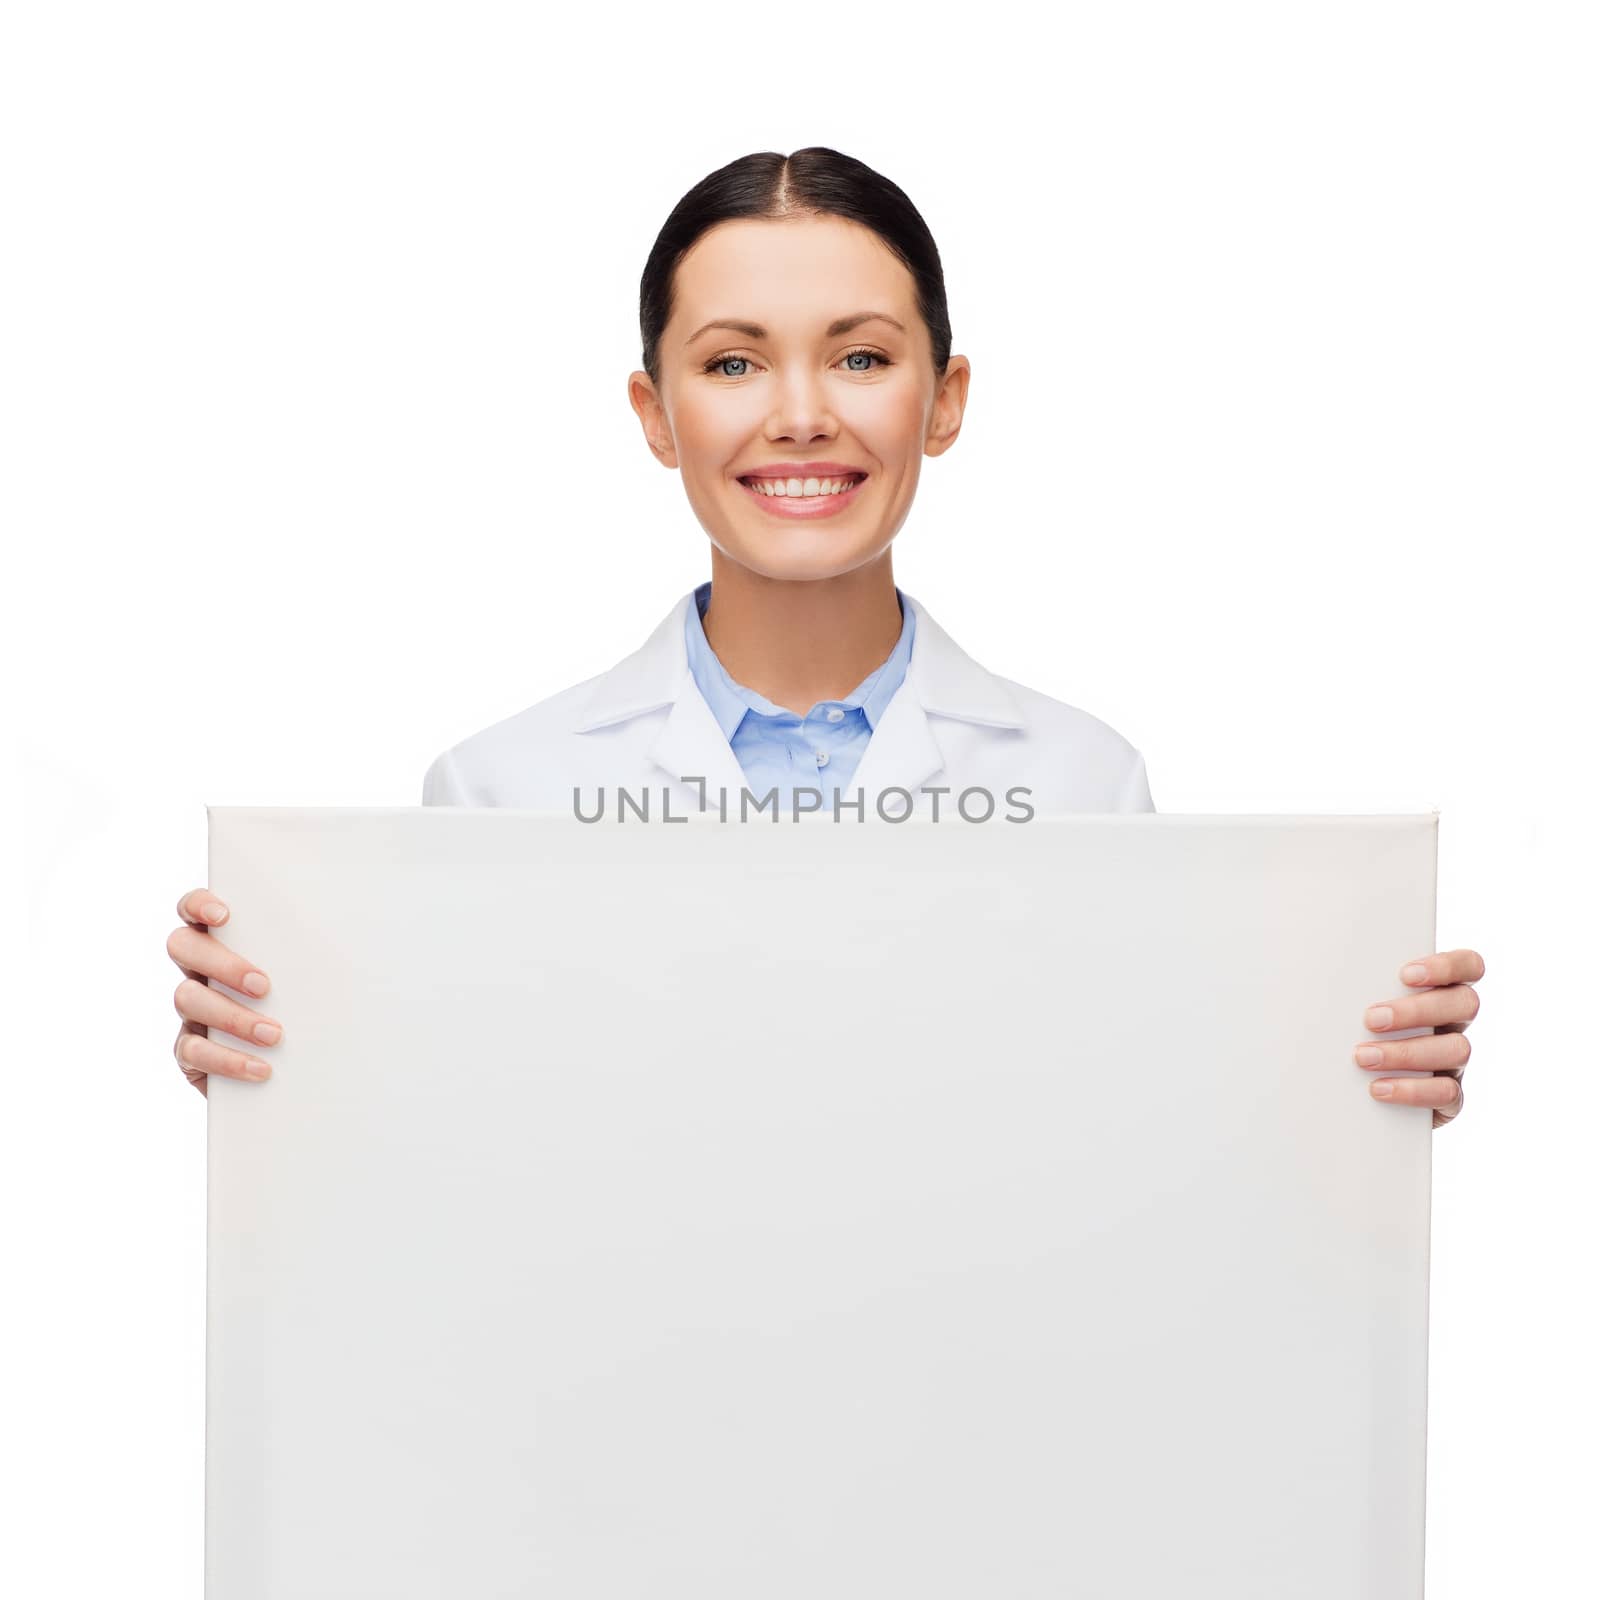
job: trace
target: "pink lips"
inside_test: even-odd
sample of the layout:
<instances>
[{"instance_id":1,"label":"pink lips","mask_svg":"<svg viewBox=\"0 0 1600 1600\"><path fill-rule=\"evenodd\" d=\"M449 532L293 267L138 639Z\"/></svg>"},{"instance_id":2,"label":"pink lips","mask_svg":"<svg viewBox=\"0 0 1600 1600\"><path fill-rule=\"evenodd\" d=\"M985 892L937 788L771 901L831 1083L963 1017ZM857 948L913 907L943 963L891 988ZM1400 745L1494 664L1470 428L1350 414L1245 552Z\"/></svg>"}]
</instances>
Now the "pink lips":
<instances>
[{"instance_id":1,"label":"pink lips","mask_svg":"<svg viewBox=\"0 0 1600 1600\"><path fill-rule=\"evenodd\" d=\"M803 479L810 476L821 478L836 478L850 476L866 476L865 471L850 464L834 461L809 461L789 463L776 462L755 468L738 476L786 479L792 477Z\"/></svg>"},{"instance_id":2,"label":"pink lips","mask_svg":"<svg viewBox=\"0 0 1600 1600\"><path fill-rule=\"evenodd\" d=\"M827 517L839 514L850 507L859 496L869 478L863 476L859 482L837 493L811 496L781 496L764 493L740 480L740 489L770 515L801 520ZM762 469L746 476L770 478L841 477L855 473L860 470L823 464L827 470L817 471L808 463L803 470L799 464L790 470Z\"/></svg>"}]
</instances>

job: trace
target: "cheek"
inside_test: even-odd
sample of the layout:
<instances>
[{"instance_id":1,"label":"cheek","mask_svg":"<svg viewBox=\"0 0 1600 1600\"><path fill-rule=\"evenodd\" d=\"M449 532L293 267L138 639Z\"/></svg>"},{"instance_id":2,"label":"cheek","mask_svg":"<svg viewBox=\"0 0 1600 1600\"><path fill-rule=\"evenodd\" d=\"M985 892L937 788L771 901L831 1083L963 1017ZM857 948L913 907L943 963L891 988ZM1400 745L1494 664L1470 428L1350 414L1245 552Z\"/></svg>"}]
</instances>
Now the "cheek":
<instances>
[{"instance_id":1,"label":"cheek","mask_svg":"<svg viewBox=\"0 0 1600 1600\"><path fill-rule=\"evenodd\" d=\"M697 397L680 400L674 415L674 435L678 446L681 465L691 470L720 472L746 448L752 429L760 426L760 414L752 408L729 403L730 397L725 394L706 400Z\"/></svg>"},{"instance_id":2,"label":"cheek","mask_svg":"<svg viewBox=\"0 0 1600 1600\"><path fill-rule=\"evenodd\" d=\"M857 438L883 462L920 454L926 427L924 399L917 386L884 384L852 396L849 405L840 407L840 420L850 434Z\"/></svg>"}]
</instances>

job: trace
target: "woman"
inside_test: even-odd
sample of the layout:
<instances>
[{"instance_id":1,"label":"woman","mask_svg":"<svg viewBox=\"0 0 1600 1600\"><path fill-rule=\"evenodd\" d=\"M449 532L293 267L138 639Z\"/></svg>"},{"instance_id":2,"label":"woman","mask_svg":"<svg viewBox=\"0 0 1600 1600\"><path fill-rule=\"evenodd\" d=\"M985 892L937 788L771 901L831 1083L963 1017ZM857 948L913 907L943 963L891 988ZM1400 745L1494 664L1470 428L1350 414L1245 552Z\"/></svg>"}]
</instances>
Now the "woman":
<instances>
[{"instance_id":1,"label":"woman","mask_svg":"<svg viewBox=\"0 0 1600 1600\"><path fill-rule=\"evenodd\" d=\"M440 755L425 776L424 804L562 809L589 818L614 805L678 815L709 807L725 819L780 809L844 822L959 806L1006 806L1006 812L1153 811L1141 752L1090 714L982 669L892 579L890 547L912 506L923 456L940 456L958 437L971 373L967 359L953 354L939 253L921 217L899 187L856 160L826 148L746 156L711 174L684 197L661 230L641 279L642 370L630 375L629 396L654 456L678 472L711 545L711 580L680 599L640 648L615 666L473 736ZM1430 1069L1432 1076L1371 1082L1371 1093L1396 1105L1432 1106L1434 1128L1457 1115L1483 960L1472 950L1425 955L1400 971L1411 992L1371 1007L1362 1021L1373 1034L1432 1025L1433 1034L1355 1046L1356 1063L1372 1069ZM174 997L183 1022L174 1049L183 1073L204 1093L209 1074L261 1080L271 1065L208 1037L208 1028L270 1047L282 1027L206 984L206 977L259 999L269 980L208 933L229 913L206 889L184 895L167 951L186 975Z\"/></svg>"}]
</instances>

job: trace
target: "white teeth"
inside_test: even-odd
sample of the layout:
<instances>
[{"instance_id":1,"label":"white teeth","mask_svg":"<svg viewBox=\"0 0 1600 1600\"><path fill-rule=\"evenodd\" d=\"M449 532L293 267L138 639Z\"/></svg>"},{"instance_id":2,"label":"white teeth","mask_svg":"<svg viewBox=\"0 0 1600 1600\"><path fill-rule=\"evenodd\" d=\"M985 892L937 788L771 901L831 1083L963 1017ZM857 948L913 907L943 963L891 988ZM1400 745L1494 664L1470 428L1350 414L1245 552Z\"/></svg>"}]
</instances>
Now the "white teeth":
<instances>
[{"instance_id":1,"label":"white teeth","mask_svg":"<svg viewBox=\"0 0 1600 1600\"><path fill-rule=\"evenodd\" d=\"M838 478L820 479L813 477L802 479L795 477L787 479L756 478L745 480L756 492L771 495L807 497L839 493L853 487L857 478Z\"/></svg>"}]
</instances>

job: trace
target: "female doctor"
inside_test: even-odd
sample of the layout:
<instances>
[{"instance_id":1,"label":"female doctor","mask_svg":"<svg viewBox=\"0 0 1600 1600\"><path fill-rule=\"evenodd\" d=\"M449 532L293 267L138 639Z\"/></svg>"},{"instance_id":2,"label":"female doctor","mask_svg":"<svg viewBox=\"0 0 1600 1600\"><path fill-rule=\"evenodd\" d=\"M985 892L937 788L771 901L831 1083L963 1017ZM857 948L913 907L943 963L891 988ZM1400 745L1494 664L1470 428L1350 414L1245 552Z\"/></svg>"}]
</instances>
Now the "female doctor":
<instances>
[{"instance_id":1,"label":"female doctor","mask_svg":"<svg viewBox=\"0 0 1600 1600\"><path fill-rule=\"evenodd\" d=\"M1091 714L983 669L893 580L890 547L911 509L924 456L941 456L959 436L971 371L967 358L954 354L939 252L919 213L898 186L850 156L816 146L790 154L754 153L713 172L684 196L661 229L641 278L643 369L630 374L628 394L655 459L680 473L691 506L711 540L711 579L680 598L639 648L612 667L467 738L438 756L425 775L423 804L554 809L592 816L627 790L634 806L768 816L774 799L787 819L948 814L971 789L1019 821L1027 812L1154 811L1141 752ZM1399 971L1407 991L1368 1008L1353 1060L1373 1072L1370 1093L1397 1106L1432 1107L1434 1128L1456 1117L1484 962L1474 950L1422 955ZM208 930L226 923L228 908L203 888L182 896L167 951L184 974L173 999L183 1022L173 1050L184 1075L204 1094L210 1073L254 1081L270 1076L270 1064L207 1033L272 1047L284 1027L205 981L259 999L270 980ZM1433 1032L1384 1043L1383 1033L1432 1025ZM1429 1069L1431 1076L1388 1080L1383 1069Z\"/></svg>"}]
</instances>

